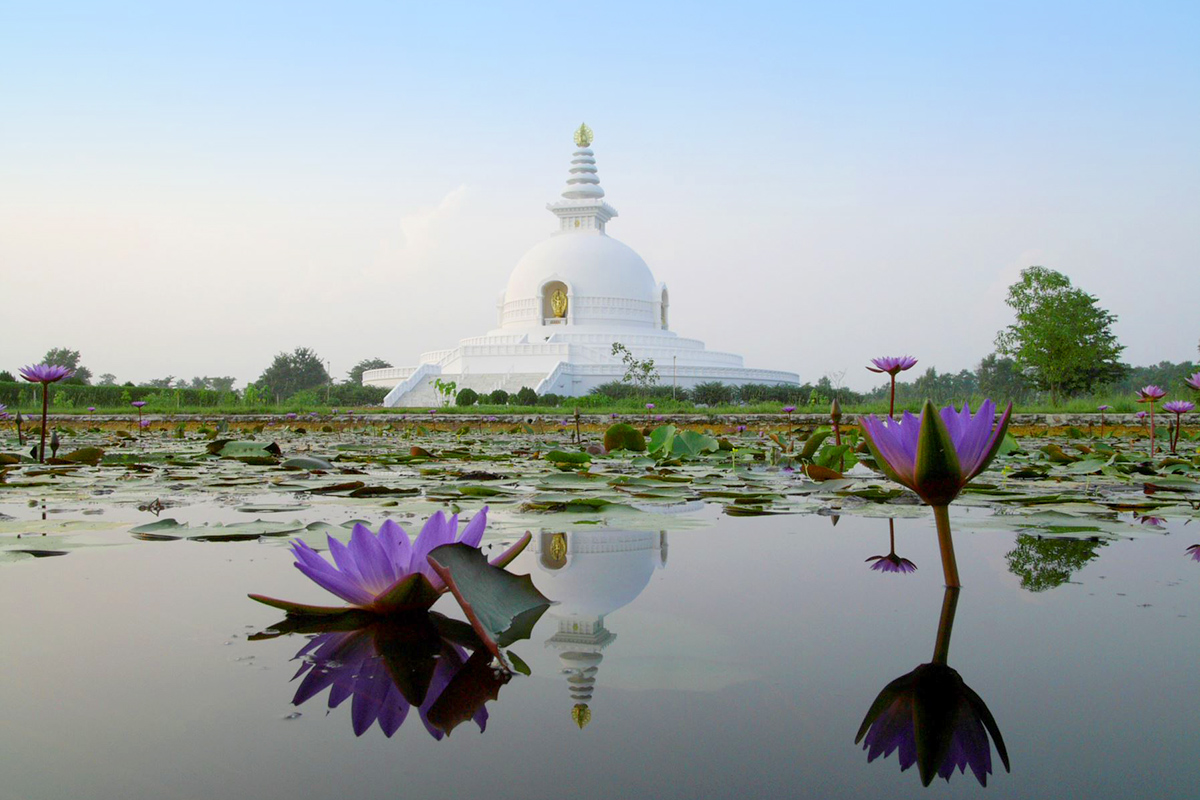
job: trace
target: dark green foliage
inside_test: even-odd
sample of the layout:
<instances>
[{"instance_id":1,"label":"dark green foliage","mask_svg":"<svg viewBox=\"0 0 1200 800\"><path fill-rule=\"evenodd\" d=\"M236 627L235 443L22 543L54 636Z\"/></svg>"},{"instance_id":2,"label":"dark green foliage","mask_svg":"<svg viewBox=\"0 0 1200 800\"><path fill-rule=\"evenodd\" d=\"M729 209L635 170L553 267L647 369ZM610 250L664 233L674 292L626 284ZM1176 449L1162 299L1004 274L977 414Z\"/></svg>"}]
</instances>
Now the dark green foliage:
<instances>
[{"instance_id":1,"label":"dark green foliage","mask_svg":"<svg viewBox=\"0 0 1200 800\"><path fill-rule=\"evenodd\" d=\"M393 366L390 362L379 358L363 359L348 371L348 382L356 384L361 384L362 380L362 376L365 371L377 369L390 368Z\"/></svg>"},{"instance_id":2,"label":"dark green foliage","mask_svg":"<svg viewBox=\"0 0 1200 800\"><path fill-rule=\"evenodd\" d=\"M1021 533L1017 539L1016 547L1005 555L1009 571L1020 578L1021 587L1032 592L1039 592L1056 587L1068 581L1072 575L1098 556L1097 548L1106 545L1104 541L1062 539L1044 539Z\"/></svg>"},{"instance_id":3,"label":"dark green foliage","mask_svg":"<svg viewBox=\"0 0 1200 800\"><path fill-rule=\"evenodd\" d=\"M1040 266L1032 266L1022 271L1020 281L1010 287L1006 303L1016 312L1016 321L998 334L996 341L997 353L1012 357L1027 379L1037 387L1050 392L1053 403L1061 397L1090 391L1098 386L1119 380L1128 368L1118 360L1123 349L1112 330L1117 317L1097 306L1098 298L1072 286L1068 276Z\"/></svg>"},{"instance_id":4,"label":"dark green foliage","mask_svg":"<svg viewBox=\"0 0 1200 800\"><path fill-rule=\"evenodd\" d=\"M459 406L472 406L478 403L480 396L475 390L468 388L464 388L457 393L455 403Z\"/></svg>"},{"instance_id":5,"label":"dark green foliage","mask_svg":"<svg viewBox=\"0 0 1200 800\"><path fill-rule=\"evenodd\" d=\"M51 364L66 367L74 370L74 375L62 381L69 384L84 385L89 384L92 374L90 370L80 364L80 351L64 348L53 348L45 354L40 363Z\"/></svg>"},{"instance_id":6,"label":"dark green foliage","mask_svg":"<svg viewBox=\"0 0 1200 800\"><path fill-rule=\"evenodd\" d=\"M487 403L493 405L506 405L509 400L509 393L502 389L498 389L491 392L487 397Z\"/></svg>"},{"instance_id":7,"label":"dark green foliage","mask_svg":"<svg viewBox=\"0 0 1200 800\"><path fill-rule=\"evenodd\" d=\"M1149 384L1157 385L1165 389L1173 399L1191 398L1191 390L1185 386L1184 381L1193 374L1200 371L1200 363L1187 361L1178 364L1164 361L1152 366L1131 367L1126 375L1120 380L1109 384L1106 388L1114 394L1133 394L1139 389Z\"/></svg>"},{"instance_id":8,"label":"dark green foliage","mask_svg":"<svg viewBox=\"0 0 1200 800\"><path fill-rule=\"evenodd\" d=\"M262 374L257 382L261 390L270 395L278 402L306 389L311 389L328 384L331 380L323 362L315 352L305 347L300 347L291 353L279 353L271 364Z\"/></svg>"},{"instance_id":9,"label":"dark green foliage","mask_svg":"<svg viewBox=\"0 0 1200 800\"><path fill-rule=\"evenodd\" d=\"M16 382L16 377L11 373L6 370L0 372L0 383L12 383Z\"/></svg>"},{"instance_id":10,"label":"dark green foliage","mask_svg":"<svg viewBox=\"0 0 1200 800\"><path fill-rule=\"evenodd\" d=\"M516 396L516 404L523 406L532 406L537 404L538 397L535 391L528 387L521 387Z\"/></svg>"},{"instance_id":11,"label":"dark green foliage","mask_svg":"<svg viewBox=\"0 0 1200 800\"><path fill-rule=\"evenodd\" d=\"M1025 400L1031 388L1014 360L994 353L981 360L976 373L977 392L984 397L991 398L1000 405L1010 401L1015 403Z\"/></svg>"},{"instance_id":12,"label":"dark green foliage","mask_svg":"<svg viewBox=\"0 0 1200 800\"><path fill-rule=\"evenodd\" d=\"M639 430L626 423L616 423L608 428L604 437L604 446L607 451L624 450L641 452L646 450L645 436Z\"/></svg>"},{"instance_id":13,"label":"dark green foliage","mask_svg":"<svg viewBox=\"0 0 1200 800\"><path fill-rule=\"evenodd\" d=\"M734 388L719 382L706 382L693 387L689 393L691 399L694 403L713 406L732 403L735 395Z\"/></svg>"},{"instance_id":14,"label":"dark green foliage","mask_svg":"<svg viewBox=\"0 0 1200 800\"><path fill-rule=\"evenodd\" d=\"M563 398L556 394L548 393L537 398L537 404L541 406L556 407L561 405Z\"/></svg>"},{"instance_id":15,"label":"dark green foliage","mask_svg":"<svg viewBox=\"0 0 1200 800\"><path fill-rule=\"evenodd\" d=\"M591 390L592 394L616 400L635 398L646 400L654 400L672 398L672 386L653 386L643 389L633 385L617 381L613 381L596 387ZM687 399L688 393L683 389L677 389L676 398L683 400Z\"/></svg>"}]
</instances>

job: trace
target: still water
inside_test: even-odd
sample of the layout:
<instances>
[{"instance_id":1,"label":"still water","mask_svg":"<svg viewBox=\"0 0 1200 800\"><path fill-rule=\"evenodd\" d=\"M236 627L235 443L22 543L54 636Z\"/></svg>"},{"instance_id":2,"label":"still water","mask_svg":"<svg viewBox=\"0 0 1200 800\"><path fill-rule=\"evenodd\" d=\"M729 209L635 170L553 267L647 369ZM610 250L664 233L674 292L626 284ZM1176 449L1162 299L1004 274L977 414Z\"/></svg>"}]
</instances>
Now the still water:
<instances>
[{"instance_id":1,"label":"still water","mask_svg":"<svg viewBox=\"0 0 1200 800\"><path fill-rule=\"evenodd\" d=\"M963 587L948 619L932 519L896 520L896 553L919 567L911 575L872 571L866 558L890 553L888 520L794 515L737 519L706 511L708 527L670 531L579 531L540 535L509 570L529 574L555 605L540 619L530 639L511 646L533 675L514 675L482 712L444 735L415 707L397 724L395 707L378 719L340 689L308 686L302 703L292 704L313 666L314 641L298 633L256 642L247 638L279 621L280 613L246 599L248 591L318 603L329 599L293 568L288 550L251 541L219 544L182 541L80 549L65 557L32 559L0 569L5 638L0 653L0 798L431 797L589 798L1055 796L1192 798L1200 781L1196 703L1200 696L1200 564L1184 553L1200 536L1194 525L1089 549L1073 560L1017 547L1015 534L991 531L956 536ZM946 662L991 710L1012 768L1007 773L993 747L986 789L968 770L923 788L917 765L901 772L898 751L869 761L856 733L883 687L932 659L940 629ZM371 668L368 651L353 674ZM435 608L453 616L450 597Z\"/></svg>"}]
</instances>

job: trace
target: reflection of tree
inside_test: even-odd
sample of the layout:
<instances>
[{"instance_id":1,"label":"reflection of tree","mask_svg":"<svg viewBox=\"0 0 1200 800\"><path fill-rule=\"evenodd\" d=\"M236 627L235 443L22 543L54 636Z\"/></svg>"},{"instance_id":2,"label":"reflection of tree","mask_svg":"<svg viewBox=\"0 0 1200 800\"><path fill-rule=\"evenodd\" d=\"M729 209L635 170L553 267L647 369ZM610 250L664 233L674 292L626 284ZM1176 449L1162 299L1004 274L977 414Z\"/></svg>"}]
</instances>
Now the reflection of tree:
<instances>
[{"instance_id":1,"label":"reflection of tree","mask_svg":"<svg viewBox=\"0 0 1200 800\"><path fill-rule=\"evenodd\" d=\"M1045 539L1026 534L1019 534L1015 549L1006 554L1009 571L1021 578L1021 587L1032 592L1040 592L1060 585L1070 579L1072 574L1081 569L1098 556L1097 548L1107 543L1099 540Z\"/></svg>"}]
</instances>

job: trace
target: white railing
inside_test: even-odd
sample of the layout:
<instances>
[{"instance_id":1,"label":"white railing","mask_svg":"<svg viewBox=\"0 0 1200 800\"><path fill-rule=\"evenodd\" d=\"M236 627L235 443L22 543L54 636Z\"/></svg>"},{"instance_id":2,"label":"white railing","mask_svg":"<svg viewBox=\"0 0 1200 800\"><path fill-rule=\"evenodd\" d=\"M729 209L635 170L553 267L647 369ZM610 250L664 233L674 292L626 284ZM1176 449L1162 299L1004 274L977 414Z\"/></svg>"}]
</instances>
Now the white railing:
<instances>
[{"instance_id":1,"label":"white railing","mask_svg":"<svg viewBox=\"0 0 1200 800\"><path fill-rule=\"evenodd\" d=\"M402 397L421 383L428 375L441 375L441 367L431 364L420 364L408 378L393 388L385 397L383 403L385 407L397 407Z\"/></svg>"},{"instance_id":2,"label":"white railing","mask_svg":"<svg viewBox=\"0 0 1200 800\"><path fill-rule=\"evenodd\" d=\"M559 361L546 377L541 380L535 388L535 391L539 396L551 390L554 385L568 368L568 362L564 361Z\"/></svg>"},{"instance_id":3,"label":"white railing","mask_svg":"<svg viewBox=\"0 0 1200 800\"><path fill-rule=\"evenodd\" d=\"M415 367L404 367L400 368L383 368L364 371L362 375L362 383L365 385L372 385L376 381L383 382L402 381L414 372Z\"/></svg>"}]
</instances>

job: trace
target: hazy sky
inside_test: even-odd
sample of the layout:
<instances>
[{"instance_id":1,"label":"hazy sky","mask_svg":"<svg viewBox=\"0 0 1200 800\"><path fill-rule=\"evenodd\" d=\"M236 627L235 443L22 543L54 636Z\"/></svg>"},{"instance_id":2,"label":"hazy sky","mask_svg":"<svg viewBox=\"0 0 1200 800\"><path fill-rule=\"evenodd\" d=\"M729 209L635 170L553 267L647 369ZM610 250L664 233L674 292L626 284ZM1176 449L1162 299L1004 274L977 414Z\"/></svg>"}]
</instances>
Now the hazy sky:
<instances>
[{"instance_id":1,"label":"hazy sky","mask_svg":"<svg viewBox=\"0 0 1200 800\"><path fill-rule=\"evenodd\" d=\"M518 257L555 228L544 205L559 196L580 120L592 126L602 186L620 214L608 231L637 250L671 290L673 330L745 356L747 366L795 370L806 381L840 369L855 389L878 383L863 367L871 356L909 353L942 371L974 367L1010 318L1004 292L1025 265L1040 264L1064 272L1120 318L1116 329L1130 363L1195 359L1200 330L1200 3L1074 3L418 3L378 2L29 3L0 0L0 290L4 311L0 367L15 370L57 345L81 350L87 367L126 380L209 374L255 379L278 351L311 346L342 376L360 358L380 356L400 365L496 326L496 299Z\"/></svg>"}]
</instances>

